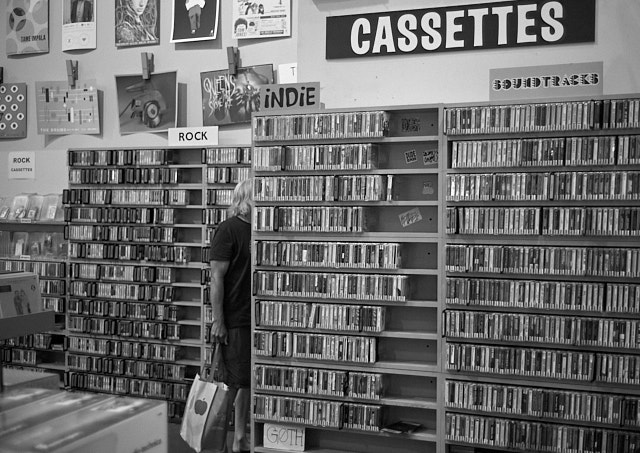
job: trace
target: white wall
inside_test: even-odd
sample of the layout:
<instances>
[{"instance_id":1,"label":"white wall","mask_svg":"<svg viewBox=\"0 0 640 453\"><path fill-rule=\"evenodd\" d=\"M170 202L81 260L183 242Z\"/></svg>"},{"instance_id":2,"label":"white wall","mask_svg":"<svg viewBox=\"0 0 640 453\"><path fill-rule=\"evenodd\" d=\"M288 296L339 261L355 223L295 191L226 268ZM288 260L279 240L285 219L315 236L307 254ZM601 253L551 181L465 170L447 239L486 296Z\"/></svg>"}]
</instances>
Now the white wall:
<instances>
[{"instance_id":1,"label":"white wall","mask_svg":"<svg viewBox=\"0 0 640 453\"><path fill-rule=\"evenodd\" d=\"M141 74L141 52L154 53L155 72L177 71L178 82L186 92L186 97L179 102L186 105L180 126L202 126L200 72L228 68L227 47L238 46L242 66L274 63L274 70L278 64L294 62L297 58L298 20L292 24L292 37L264 40L236 40L231 38L231 0L221 0L221 19L216 40L191 43L170 43L172 0L160 0L160 45L117 49L114 43L114 0L97 0L97 49L89 51L61 52L62 0L50 0L50 53L8 58L4 46L0 44L0 66L4 67L4 81L9 82L26 82L28 86L28 133L26 139L12 140L0 140L0 196L11 196L21 192L60 193L68 184L66 161L66 151L70 148L92 147L163 146L167 144L167 133L145 133L120 136L115 83L115 75ZM103 91L102 116L102 135L43 136L37 134L35 98L35 82L67 80L66 59L79 60L79 79L95 79L99 90ZM36 180L7 180L7 157L9 151L36 151ZM220 127L220 144L250 144L250 134L248 125ZM0 36L6 36L5 8L0 11ZM297 18L298 6L295 0L292 15Z\"/></svg>"},{"instance_id":2,"label":"white wall","mask_svg":"<svg viewBox=\"0 0 640 453\"><path fill-rule=\"evenodd\" d=\"M437 53L433 54L330 60L325 60L325 18L329 16L474 4L490 2L479 0L429 0L302 0L299 7L303 34L298 41L299 74L302 81L321 81L321 100L328 108L368 106L485 101L489 99L489 69L599 61L604 63L604 94L640 93L640 0L596 0L596 42L586 44Z\"/></svg>"},{"instance_id":3,"label":"white wall","mask_svg":"<svg viewBox=\"0 0 640 453\"><path fill-rule=\"evenodd\" d=\"M222 0L222 18L218 39L212 42L170 44L169 37L171 27L170 0L161 0L161 45L116 50L114 43L114 13L112 0L97 1L98 48L92 51L61 52L62 1L50 0L50 50L48 54L11 58L0 47L0 66L4 67L6 82L28 82L28 135L26 139L0 141L0 197L23 192L60 192L67 186L66 149L83 147L162 146L166 144L166 134L140 134L120 136L115 91L115 75L141 73L140 52L154 52L156 72L178 70L178 82L187 88L184 126L202 126L199 80L200 72L227 68L226 46L239 46L242 65L299 62L299 81L320 81L321 97L327 108L449 102L447 103L489 100L489 69L496 68L602 61L604 65L604 94L640 93L640 0L597 0L596 42L586 44L384 57L334 60L325 60L325 20L326 16L480 3L487 3L480 0L432 1L416 0L292 0L294 21L291 38L243 41L231 40L230 33L231 0ZM79 60L79 78L97 80L97 86L103 91L102 136L37 136L35 113L35 81L66 80L66 59ZM36 179L31 181L7 180L7 152L13 150L37 151ZM220 143L249 143L250 135L246 126L221 128ZM6 19L0 15L0 36L6 36Z\"/></svg>"}]
</instances>

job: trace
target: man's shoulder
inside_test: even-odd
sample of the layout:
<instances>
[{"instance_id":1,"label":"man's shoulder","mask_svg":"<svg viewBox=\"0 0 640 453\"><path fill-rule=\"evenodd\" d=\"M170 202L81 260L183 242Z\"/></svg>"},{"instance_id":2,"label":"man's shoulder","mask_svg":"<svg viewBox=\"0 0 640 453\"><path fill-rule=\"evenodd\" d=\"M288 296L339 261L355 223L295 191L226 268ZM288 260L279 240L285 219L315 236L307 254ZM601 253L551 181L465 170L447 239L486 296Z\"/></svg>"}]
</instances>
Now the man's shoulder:
<instances>
[{"instance_id":1,"label":"man's shoulder","mask_svg":"<svg viewBox=\"0 0 640 453\"><path fill-rule=\"evenodd\" d=\"M231 216L233 217L229 217L223 221L218 225L218 229L223 228L227 228L235 224L237 220L238 220L236 216Z\"/></svg>"},{"instance_id":2,"label":"man's shoulder","mask_svg":"<svg viewBox=\"0 0 640 453\"><path fill-rule=\"evenodd\" d=\"M222 222L220 223L219 227L221 227L224 225L228 227L230 226L245 225L251 225L241 219L237 216L233 216L226 219Z\"/></svg>"}]
</instances>

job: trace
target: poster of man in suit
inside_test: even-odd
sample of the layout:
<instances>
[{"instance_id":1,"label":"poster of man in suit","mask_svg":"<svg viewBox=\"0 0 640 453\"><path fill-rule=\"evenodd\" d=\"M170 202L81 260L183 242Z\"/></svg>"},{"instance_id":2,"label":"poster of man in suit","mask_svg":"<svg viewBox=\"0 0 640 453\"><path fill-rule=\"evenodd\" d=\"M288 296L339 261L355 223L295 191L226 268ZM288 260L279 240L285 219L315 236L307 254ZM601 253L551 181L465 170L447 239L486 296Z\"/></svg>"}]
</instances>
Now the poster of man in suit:
<instances>
[{"instance_id":1,"label":"poster of man in suit","mask_svg":"<svg viewBox=\"0 0 640 453\"><path fill-rule=\"evenodd\" d=\"M70 17L72 23L85 22L91 22L93 19L93 7L92 0L72 0L71 6Z\"/></svg>"}]
</instances>

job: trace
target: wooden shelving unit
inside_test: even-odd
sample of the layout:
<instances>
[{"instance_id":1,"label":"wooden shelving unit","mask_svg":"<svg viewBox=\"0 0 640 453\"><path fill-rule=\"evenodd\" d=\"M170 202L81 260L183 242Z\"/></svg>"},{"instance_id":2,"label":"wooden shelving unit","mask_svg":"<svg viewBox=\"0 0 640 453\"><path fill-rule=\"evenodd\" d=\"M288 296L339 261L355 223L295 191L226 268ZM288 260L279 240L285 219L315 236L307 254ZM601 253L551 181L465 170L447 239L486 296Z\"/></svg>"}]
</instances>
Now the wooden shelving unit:
<instances>
[{"instance_id":1,"label":"wooden shelving unit","mask_svg":"<svg viewBox=\"0 0 640 453\"><path fill-rule=\"evenodd\" d=\"M638 343L637 328L640 321L639 287L640 184L640 101L635 95L592 99L551 100L547 102L448 106L445 111L447 153L446 230L446 307L443 324L447 377L445 385L446 424L445 435L449 451L510 451L543 452L592 451L605 452L636 451L640 443Z\"/></svg>"},{"instance_id":2,"label":"wooden shelving unit","mask_svg":"<svg viewBox=\"0 0 640 453\"><path fill-rule=\"evenodd\" d=\"M253 119L255 193L256 197L253 238L254 340L253 366L257 376L253 386L254 438L256 452L272 451L263 446L263 424L267 422L305 426L307 452L389 452L442 451L441 339L439 333L441 287L443 272L439 264L443 251L441 176L442 108L436 105L355 110L330 110L315 114L280 116L256 115ZM418 422L421 428L410 434L389 434L382 427L399 420Z\"/></svg>"}]
</instances>

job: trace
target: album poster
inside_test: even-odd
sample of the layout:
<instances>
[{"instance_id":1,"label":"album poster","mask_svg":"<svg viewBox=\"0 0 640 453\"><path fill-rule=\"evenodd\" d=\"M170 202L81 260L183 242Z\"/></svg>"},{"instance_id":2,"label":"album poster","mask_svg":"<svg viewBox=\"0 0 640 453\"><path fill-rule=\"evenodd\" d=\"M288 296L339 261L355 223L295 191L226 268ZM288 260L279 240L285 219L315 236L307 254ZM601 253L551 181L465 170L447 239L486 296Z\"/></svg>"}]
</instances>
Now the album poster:
<instances>
[{"instance_id":1,"label":"album poster","mask_svg":"<svg viewBox=\"0 0 640 453\"><path fill-rule=\"evenodd\" d=\"M6 6L7 22L6 47L7 55L13 55L39 53L47 53L49 50L49 0L7 0Z\"/></svg>"},{"instance_id":2,"label":"album poster","mask_svg":"<svg viewBox=\"0 0 640 453\"><path fill-rule=\"evenodd\" d=\"M74 88L70 87L67 81L36 82L36 102L38 134L45 135L99 134L100 130L99 98L95 80L77 80Z\"/></svg>"},{"instance_id":3,"label":"album poster","mask_svg":"<svg viewBox=\"0 0 640 453\"><path fill-rule=\"evenodd\" d=\"M211 71L201 73L201 81L203 116L203 126L211 126L249 122L251 118L251 113L260 111L260 86L273 83L273 65L267 64L242 68L238 68L236 75L231 75L228 70Z\"/></svg>"},{"instance_id":4,"label":"album poster","mask_svg":"<svg viewBox=\"0 0 640 453\"><path fill-rule=\"evenodd\" d=\"M291 35L291 0L265 0L255 1L233 0L234 4L232 12L232 37L236 39L265 38L271 38L289 36Z\"/></svg>"},{"instance_id":5,"label":"album poster","mask_svg":"<svg viewBox=\"0 0 640 453\"><path fill-rule=\"evenodd\" d=\"M116 88L118 99L119 122L121 135L142 132L167 132L169 128L175 128L177 121L177 71L162 73L152 73L149 79L145 79L140 75L126 75L116 76Z\"/></svg>"},{"instance_id":6,"label":"album poster","mask_svg":"<svg viewBox=\"0 0 640 453\"><path fill-rule=\"evenodd\" d=\"M184 42L216 39L218 30L220 0L173 0L173 10L171 38L170 42Z\"/></svg>"},{"instance_id":7,"label":"album poster","mask_svg":"<svg viewBox=\"0 0 640 453\"><path fill-rule=\"evenodd\" d=\"M26 83L5 83L0 85L0 139L5 138L24 138L27 134L27 87Z\"/></svg>"},{"instance_id":8,"label":"album poster","mask_svg":"<svg viewBox=\"0 0 640 453\"><path fill-rule=\"evenodd\" d=\"M62 19L62 51L85 49L96 49L96 4L98 0L63 0Z\"/></svg>"},{"instance_id":9,"label":"album poster","mask_svg":"<svg viewBox=\"0 0 640 453\"><path fill-rule=\"evenodd\" d=\"M159 15L160 7L160 0L115 0L115 43L116 47L153 45L159 43L159 29L160 19Z\"/></svg>"}]
</instances>

